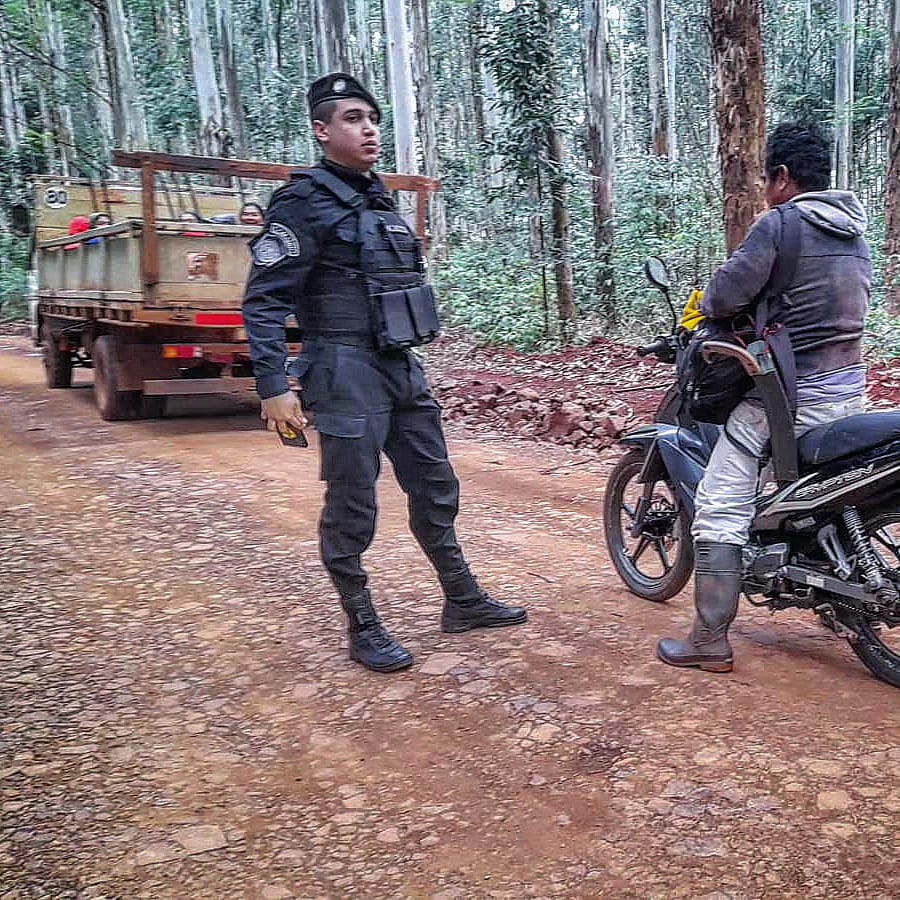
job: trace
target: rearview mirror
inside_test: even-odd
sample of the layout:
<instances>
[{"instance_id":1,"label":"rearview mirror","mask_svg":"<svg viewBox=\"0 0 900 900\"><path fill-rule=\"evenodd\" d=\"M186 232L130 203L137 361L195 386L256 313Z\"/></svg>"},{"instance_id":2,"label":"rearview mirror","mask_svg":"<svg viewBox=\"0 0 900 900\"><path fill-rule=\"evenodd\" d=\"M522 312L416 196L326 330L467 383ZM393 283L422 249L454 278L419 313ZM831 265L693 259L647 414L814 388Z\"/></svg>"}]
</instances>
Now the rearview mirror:
<instances>
[{"instance_id":1,"label":"rearview mirror","mask_svg":"<svg viewBox=\"0 0 900 900\"><path fill-rule=\"evenodd\" d=\"M645 274L649 281L657 287L664 291L668 291L670 284L670 277L665 263L661 258L653 256L647 259L644 269Z\"/></svg>"}]
</instances>

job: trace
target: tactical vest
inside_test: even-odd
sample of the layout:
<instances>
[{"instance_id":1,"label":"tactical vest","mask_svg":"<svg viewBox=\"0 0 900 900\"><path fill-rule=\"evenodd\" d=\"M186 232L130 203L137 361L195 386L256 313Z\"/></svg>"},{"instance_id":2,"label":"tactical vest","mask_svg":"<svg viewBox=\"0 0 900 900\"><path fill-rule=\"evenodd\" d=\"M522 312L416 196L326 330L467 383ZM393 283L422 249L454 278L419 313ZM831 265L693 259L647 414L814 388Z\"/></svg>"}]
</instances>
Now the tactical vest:
<instances>
[{"instance_id":1,"label":"tactical vest","mask_svg":"<svg viewBox=\"0 0 900 900\"><path fill-rule=\"evenodd\" d=\"M425 266L419 239L394 210L368 208L368 198L326 169L315 168L308 175L315 183L329 191L339 203L334 216L325 223L327 234L318 263L310 274L298 312L299 324L306 339L317 338L373 347L381 351L399 350L428 343L440 333L433 288L424 281Z\"/></svg>"}]
</instances>

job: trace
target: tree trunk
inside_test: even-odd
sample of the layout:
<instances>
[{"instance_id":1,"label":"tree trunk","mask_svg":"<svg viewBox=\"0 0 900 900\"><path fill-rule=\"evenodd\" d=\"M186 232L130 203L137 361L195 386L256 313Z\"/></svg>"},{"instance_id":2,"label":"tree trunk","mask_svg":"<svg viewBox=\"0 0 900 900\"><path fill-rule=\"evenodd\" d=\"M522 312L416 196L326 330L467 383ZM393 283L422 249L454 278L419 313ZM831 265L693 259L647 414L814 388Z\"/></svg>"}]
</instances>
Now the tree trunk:
<instances>
[{"instance_id":1,"label":"tree trunk","mask_svg":"<svg viewBox=\"0 0 900 900\"><path fill-rule=\"evenodd\" d=\"M350 42L349 19L347 8L347 0L315 0L317 7L316 23L317 27L317 41L320 60L321 74L338 71L350 72L352 68L350 57Z\"/></svg>"},{"instance_id":2,"label":"tree trunk","mask_svg":"<svg viewBox=\"0 0 900 900\"><path fill-rule=\"evenodd\" d=\"M37 96L39 116L41 124L41 141L46 161L47 172L55 171L56 161L54 136L55 132L50 105L47 97L46 78L37 78L34 85ZM33 34L36 38L40 55L45 59L49 58L49 50L46 37L47 25L43 11L41 0L28 0L28 15Z\"/></svg>"},{"instance_id":3,"label":"tree trunk","mask_svg":"<svg viewBox=\"0 0 900 900\"><path fill-rule=\"evenodd\" d=\"M364 85L370 90L374 90L374 77L372 43L369 25L369 13L368 0L355 0L355 25L356 39L359 50L360 63L359 72Z\"/></svg>"},{"instance_id":4,"label":"tree trunk","mask_svg":"<svg viewBox=\"0 0 900 900\"><path fill-rule=\"evenodd\" d=\"M490 66L482 66L482 81L484 88L485 141L490 147L487 163L487 181L489 188L493 191L500 191L504 185L503 158L497 151L501 134L501 125L499 111L500 96L495 77Z\"/></svg>"},{"instance_id":5,"label":"tree trunk","mask_svg":"<svg viewBox=\"0 0 900 900\"><path fill-rule=\"evenodd\" d=\"M108 66L102 22L98 15L94 15L91 28L93 40L92 59L92 83L93 91L91 95L92 104L99 124L105 158L107 157L114 143L113 109L111 96L112 80Z\"/></svg>"},{"instance_id":6,"label":"tree trunk","mask_svg":"<svg viewBox=\"0 0 900 900\"><path fill-rule=\"evenodd\" d=\"M350 57L350 17L347 12L347 0L324 0L325 12L325 28L328 35L329 45L328 53L332 71L353 72L353 61Z\"/></svg>"},{"instance_id":7,"label":"tree trunk","mask_svg":"<svg viewBox=\"0 0 900 900\"><path fill-rule=\"evenodd\" d=\"M178 25L176 18L178 14L173 7L172 0L162 0L162 4L155 8L155 21L158 44L158 57L167 63L177 59L178 51L176 34Z\"/></svg>"},{"instance_id":8,"label":"tree trunk","mask_svg":"<svg viewBox=\"0 0 900 900\"><path fill-rule=\"evenodd\" d=\"M678 159L678 148L676 124L677 120L676 70L677 62L677 38L678 24L676 19L672 18L667 25L666 91L667 111L667 138L669 158L674 161Z\"/></svg>"},{"instance_id":9,"label":"tree trunk","mask_svg":"<svg viewBox=\"0 0 900 900\"><path fill-rule=\"evenodd\" d=\"M240 158L247 158L248 154L247 150L246 133L238 72L233 13L231 0L216 0L216 16L219 45L219 57L225 96L227 115L227 125L231 133L234 155Z\"/></svg>"},{"instance_id":10,"label":"tree trunk","mask_svg":"<svg viewBox=\"0 0 900 900\"><path fill-rule=\"evenodd\" d=\"M741 243L764 203L762 188L759 179L764 163L765 111L764 63L760 27L760 0L711 0L711 21L713 50L716 67L716 112L719 136L719 155L723 184L726 246L729 254Z\"/></svg>"},{"instance_id":11,"label":"tree trunk","mask_svg":"<svg viewBox=\"0 0 900 900\"><path fill-rule=\"evenodd\" d=\"M280 67L276 37L276 29L270 0L261 0L260 10L261 14L265 53L269 69L273 72L277 72Z\"/></svg>"},{"instance_id":12,"label":"tree trunk","mask_svg":"<svg viewBox=\"0 0 900 900\"><path fill-rule=\"evenodd\" d=\"M116 126L116 142L125 149L148 148L149 141L143 104L137 86L128 30L128 24L122 0L106 0L106 18L108 57L113 63L110 68L115 88L113 95L114 122Z\"/></svg>"},{"instance_id":13,"label":"tree trunk","mask_svg":"<svg viewBox=\"0 0 900 900\"><path fill-rule=\"evenodd\" d=\"M566 179L563 173L564 149L562 138L553 126L547 128L548 158L551 165L550 187L553 224L552 252L557 293L557 305L560 328L560 338L564 344L570 343L574 337L576 312L574 301L574 288L569 229L569 215L567 205Z\"/></svg>"},{"instance_id":14,"label":"tree trunk","mask_svg":"<svg viewBox=\"0 0 900 900\"><path fill-rule=\"evenodd\" d=\"M16 150L25 132L26 125L24 108L21 107L18 90L18 81L12 61L9 57L5 42L6 27L3 8L0 6L0 101L2 105L0 109L3 120L3 134L6 145L12 151Z\"/></svg>"},{"instance_id":15,"label":"tree trunk","mask_svg":"<svg viewBox=\"0 0 900 900\"><path fill-rule=\"evenodd\" d=\"M583 0L583 31L585 42L585 86L587 105L588 144L592 182L592 199L595 255L599 264L596 287L602 310L608 323L614 324L616 317L614 282L612 264L613 234L613 192L614 162L612 77L608 33L606 0Z\"/></svg>"},{"instance_id":16,"label":"tree trunk","mask_svg":"<svg viewBox=\"0 0 900 900\"><path fill-rule=\"evenodd\" d=\"M557 307L561 343L570 344L575 335L576 312L574 298L574 285L569 228L569 214L567 204L567 186L564 164L565 151L562 136L554 125L549 124L545 133L549 174L553 226L552 251L557 297ZM539 0L538 11L546 32L549 49L550 70L553 76L549 84L550 98L549 109L555 108L559 97L558 68L555 64L556 60L555 24L553 17L553 7L550 0Z\"/></svg>"},{"instance_id":17,"label":"tree trunk","mask_svg":"<svg viewBox=\"0 0 900 900\"><path fill-rule=\"evenodd\" d=\"M894 315L900 315L900 0L890 0L890 47L887 145L887 172L885 188L885 276L887 309Z\"/></svg>"},{"instance_id":18,"label":"tree trunk","mask_svg":"<svg viewBox=\"0 0 900 900\"><path fill-rule=\"evenodd\" d=\"M487 131L486 98L484 83L481 46L479 39L485 28L483 0L476 0L470 6L468 14L469 19L466 37L466 46L468 53L466 69L470 77L472 102L476 143L479 147L485 143Z\"/></svg>"},{"instance_id":19,"label":"tree trunk","mask_svg":"<svg viewBox=\"0 0 900 900\"><path fill-rule=\"evenodd\" d=\"M853 100L855 9L854 0L838 0L838 32L836 46L835 69L835 180L837 189L849 190L851 160L852 138L852 106Z\"/></svg>"},{"instance_id":20,"label":"tree trunk","mask_svg":"<svg viewBox=\"0 0 900 900\"><path fill-rule=\"evenodd\" d=\"M415 105L409 49L409 37L404 0L385 0L383 5L390 78L390 90L393 114L396 171L405 174L419 174L415 149ZM405 217L411 215L412 209L408 199L401 198L401 210Z\"/></svg>"},{"instance_id":21,"label":"tree trunk","mask_svg":"<svg viewBox=\"0 0 900 900\"><path fill-rule=\"evenodd\" d=\"M434 178L439 177L439 159L431 63L431 45L428 0L411 0L411 25L413 40L412 70L425 175ZM443 193L428 194L428 208L431 237L430 250L436 258L446 257L447 224Z\"/></svg>"},{"instance_id":22,"label":"tree trunk","mask_svg":"<svg viewBox=\"0 0 900 900\"><path fill-rule=\"evenodd\" d=\"M651 119L651 136L653 151L656 156L669 157L668 134L667 75L665 33L663 24L665 21L665 0L647 0L647 33L648 51L649 103Z\"/></svg>"},{"instance_id":23,"label":"tree trunk","mask_svg":"<svg viewBox=\"0 0 900 900\"><path fill-rule=\"evenodd\" d=\"M59 12L55 10L52 4L47 2L44 7L46 18L46 32L48 44L49 56L53 66L50 79L53 87L53 104L52 115L63 175L67 177L71 174L71 168L75 156L74 127L71 107L68 101L66 80L64 74L67 70L65 39L59 19Z\"/></svg>"},{"instance_id":24,"label":"tree trunk","mask_svg":"<svg viewBox=\"0 0 900 900\"><path fill-rule=\"evenodd\" d=\"M631 135L631 124L629 120L629 105L628 100L630 96L628 72L626 68L626 55L625 32L624 27L619 27L618 55L619 59L619 110L620 148L631 148L633 142Z\"/></svg>"},{"instance_id":25,"label":"tree trunk","mask_svg":"<svg viewBox=\"0 0 900 900\"><path fill-rule=\"evenodd\" d=\"M227 133L223 127L223 116L217 81L213 63L206 4L205 0L188 0L188 10L191 58L199 111L199 137L202 154L210 156L222 156L227 146Z\"/></svg>"},{"instance_id":26,"label":"tree trunk","mask_svg":"<svg viewBox=\"0 0 900 900\"><path fill-rule=\"evenodd\" d=\"M314 15L312 9L314 3L309 0L295 0L295 7L299 80L303 93L303 103L301 115L304 121L308 121L309 108L306 104L305 93L312 80L310 73L311 68L315 68L315 54L312 50L312 37L314 33ZM295 158L310 165L316 157L316 143L311 129L308 125L299 129L295 145Z\"/></svg>"}]
</instances>

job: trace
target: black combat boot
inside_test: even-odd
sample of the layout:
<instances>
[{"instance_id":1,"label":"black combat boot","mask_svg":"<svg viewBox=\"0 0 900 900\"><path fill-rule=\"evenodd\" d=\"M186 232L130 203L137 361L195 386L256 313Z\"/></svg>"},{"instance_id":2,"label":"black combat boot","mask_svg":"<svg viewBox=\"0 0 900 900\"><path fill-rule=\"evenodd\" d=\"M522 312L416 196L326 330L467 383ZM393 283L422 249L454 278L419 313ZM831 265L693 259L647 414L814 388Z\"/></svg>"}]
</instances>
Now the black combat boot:
<instances>
[{"instance_id":1,"label":"black combat boot","mask_svg":"<svg viewBox=\"0 0 900 900\"><path fill-rule=\"evenodd\" d=\"M407 668L413 663L413 657L405 648L392 638L382 625L374 609L369 591L365 590L352 597L340 601L348 617L349 654L351 659L374 671L381 672L391 672Z\"/></svg>"},{"instance_id":2,"label":"black combat boot","mask_svg":"<svg viewBox=\"0 0 900 900\"><path fill-rule=\"evenodd\" d=\"M520 624L527 621L527 612L523 607L508 606L494 600L482 590L473 576L467 571L442 580L446 598L442 614L442 631L446 633L462 633L477 628L493 628Z\"/></svg>"},{"instance_id":3,"label":"black combat boot","mask_svg":"<svg viewBox=\"0 0 900 900\"><path fill-rule=\"evenodd\" d=\"M732 649L727 637L728 628L736 615L742 579L742 548L738 545L698 540L695 545L695 597L696 617L691 631L685 640L663 639L658 644L657 655L664 662L675 667L694 667L713 672L731 672L733 667Z\"/></svg>"}]
</instances>

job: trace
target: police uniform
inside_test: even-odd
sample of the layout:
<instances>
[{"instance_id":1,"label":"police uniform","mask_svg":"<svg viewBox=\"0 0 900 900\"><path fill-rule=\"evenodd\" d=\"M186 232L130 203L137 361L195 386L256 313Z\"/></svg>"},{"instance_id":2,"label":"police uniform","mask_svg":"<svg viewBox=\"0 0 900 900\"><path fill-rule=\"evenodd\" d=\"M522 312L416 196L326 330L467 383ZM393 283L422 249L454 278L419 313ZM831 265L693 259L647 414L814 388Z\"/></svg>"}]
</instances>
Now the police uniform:
<instances>
[{"instance_id":1,"label":"police uniform","mask_svg":"<svg viewBox=\"0 0 900 900\"><path fill-rule=\"evenodd\" d=\"M328 484L319 528L321 555L350 620L350 657L375 670L390 671L410 665L412 656L386 633L374 611L361 558L374 536L377 510L375 488L384 451L408 500L410 530L434 566L447 597L442 622L445 631L465 631L475 627L515 624L526 620L525 609L503 606L484 594L471 574L454 532L460 489L448 456L437 402L432 398L422 366L410 348L430 341L439 332L432 289L426 284L420 242L395 210L391 197L379 178L325 160L308 172L295 174L272 198L261 234L251 244L253 259L243 309L259 395L264 400L287 392L284 318L294 313L302 335L302 351L293 365L303 403L320 435L321 477ZM310 110L326 100L360 97L378 111L376 100L349 75L338 72L317 81L310 90Z\"/></svg>"}]
</instances>

